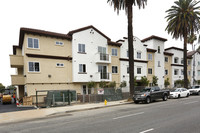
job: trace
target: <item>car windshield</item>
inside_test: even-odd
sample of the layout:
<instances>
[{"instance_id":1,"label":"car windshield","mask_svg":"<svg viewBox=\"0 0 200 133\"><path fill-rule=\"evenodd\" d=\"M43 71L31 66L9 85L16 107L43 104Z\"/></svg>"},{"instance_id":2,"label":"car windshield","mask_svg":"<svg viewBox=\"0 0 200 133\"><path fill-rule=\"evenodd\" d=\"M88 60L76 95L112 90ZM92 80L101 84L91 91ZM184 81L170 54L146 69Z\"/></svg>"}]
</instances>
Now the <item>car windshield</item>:
<instances>
[{"instance_id":1,"label":"car windshield","mask_svg":"<svg viewBox=\"0 0 200 133\"><path fill-rule=\"evenodd\" d=\"M192 86L192 89L198 89L200 87L198 86Z\"/></svg>"},{"instance_id":2,"label":"car windshield","mask_svg":"<svg viewBox=\"0 0 200 133\"><path fill-rule=\"evenodd\" d=\"M151 88L145 88L140 91L141 92L150 92Z\"/></svg>"},{"instance_id":3,"label":"car windshield","mask_svg":"<svg viewBox=\"0 0 200 133\"><path fill-rule=\"evenodd\" d=\"M178 92L180 90L178 89L172 89L171 92Z\"/></svg>"}]
</instances>

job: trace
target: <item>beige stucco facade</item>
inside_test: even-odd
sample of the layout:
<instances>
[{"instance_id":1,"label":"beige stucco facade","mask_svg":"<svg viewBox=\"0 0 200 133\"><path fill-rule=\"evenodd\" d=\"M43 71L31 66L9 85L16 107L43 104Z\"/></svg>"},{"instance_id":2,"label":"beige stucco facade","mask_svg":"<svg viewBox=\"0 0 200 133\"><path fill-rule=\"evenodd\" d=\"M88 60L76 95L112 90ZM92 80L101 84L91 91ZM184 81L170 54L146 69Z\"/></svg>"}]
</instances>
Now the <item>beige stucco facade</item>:
<instances>
[{"instance_id":1,"label":"beige stucco facade","mask_svg":"<svg viewBox=\"0 0 200 133\"><path fill-rule=\"evenodd\" d=\"M119 87L120 83L120 60L119 62L120 54L120 47L114 46L110 46L109 44L108 48L108 52L111 56L111 62L108 66L108 70L111 74L112 73L112 82L116 81L114 82L116 82L116 86ZM117 56L112 56L112 48L118 49L117 50ZM113 73L112 72L112 66L113 66L117 66L118 70L117 69L118 73Z\"/></svg>"}]
</instances>

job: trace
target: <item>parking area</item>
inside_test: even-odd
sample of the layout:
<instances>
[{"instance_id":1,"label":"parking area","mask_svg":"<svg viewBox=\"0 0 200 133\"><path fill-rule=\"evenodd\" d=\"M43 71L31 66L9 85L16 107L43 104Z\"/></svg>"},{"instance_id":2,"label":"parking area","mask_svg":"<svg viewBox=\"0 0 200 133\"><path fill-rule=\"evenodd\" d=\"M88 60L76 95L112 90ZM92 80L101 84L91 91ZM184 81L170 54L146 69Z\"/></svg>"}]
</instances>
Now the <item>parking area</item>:
<instances>
[{"instance_id":1,"label":"parking area","mask_svg":"<svg viewBox=\"0 0 200 133\"><path fill-rule=\"evenodd\" d=\"M14 104L14 100L12 100L12 104L2 104L0 101L0 113L12 112L17 111L29 110L36 109L33 107L17 107L15 103Z\"/></svg>"}]
</instances>

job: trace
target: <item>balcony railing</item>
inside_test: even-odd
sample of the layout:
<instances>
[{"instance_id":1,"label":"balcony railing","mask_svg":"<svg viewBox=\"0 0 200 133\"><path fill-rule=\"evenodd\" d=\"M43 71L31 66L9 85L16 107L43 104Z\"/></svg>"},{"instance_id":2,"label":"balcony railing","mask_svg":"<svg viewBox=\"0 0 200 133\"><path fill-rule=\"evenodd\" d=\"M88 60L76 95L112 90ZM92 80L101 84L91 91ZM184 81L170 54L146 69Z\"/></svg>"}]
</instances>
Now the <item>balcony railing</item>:
<instances>
[{"instance_id":1,"label":"balcony railing","mask_svg":"<svg viewBox=\"0 0 200 133\"><path fill-rule=\"evenodd\" d=\"M111 56L108 54L101 53L97 53L96 56L96 62L99 63L111 63Z\"/></svg>"},{"instance_id":2,"label":"balcony railing","mask_svg":"<svg viewBox=\"0 0 200 133\"><path fill-rule=\"evenodd\" d=\"M23 58L23 56L17 55L10 55L10 63L11 67L18 68L19 67L23 67L24 63Z\"/></svg>"},{"instance_id":3,"label":"balcony railing","mask_svg":"<svg viewBox=\"0 0 200 133\"><path fill-rule=\"evenodd\" d=\"M110 75L109 73L100 73L100 79L105 79L109 80L110 78L109 79Z\"/></svg>"}]
</instances>

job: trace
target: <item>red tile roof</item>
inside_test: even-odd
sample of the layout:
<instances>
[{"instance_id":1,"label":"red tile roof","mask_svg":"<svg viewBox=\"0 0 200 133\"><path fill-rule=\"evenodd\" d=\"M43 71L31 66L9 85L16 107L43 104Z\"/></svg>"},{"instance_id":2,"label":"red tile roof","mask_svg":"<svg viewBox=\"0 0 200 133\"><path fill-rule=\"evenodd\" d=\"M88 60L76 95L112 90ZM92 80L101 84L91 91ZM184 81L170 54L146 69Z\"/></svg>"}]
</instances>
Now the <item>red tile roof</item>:
<instances>
[{"instance_id":1,"label":"red tile roof","mask_svg":"<svg viewBox=\"0 0 200 133\"><path fill-rule=\"evenodd\" d=\"M140 41L144 43L145 42L152 39L156 39L161 41L165 41L163 42L167 41L167 39L153 35L151 36L146 38Z\"/></svg>"}]
</instances>

